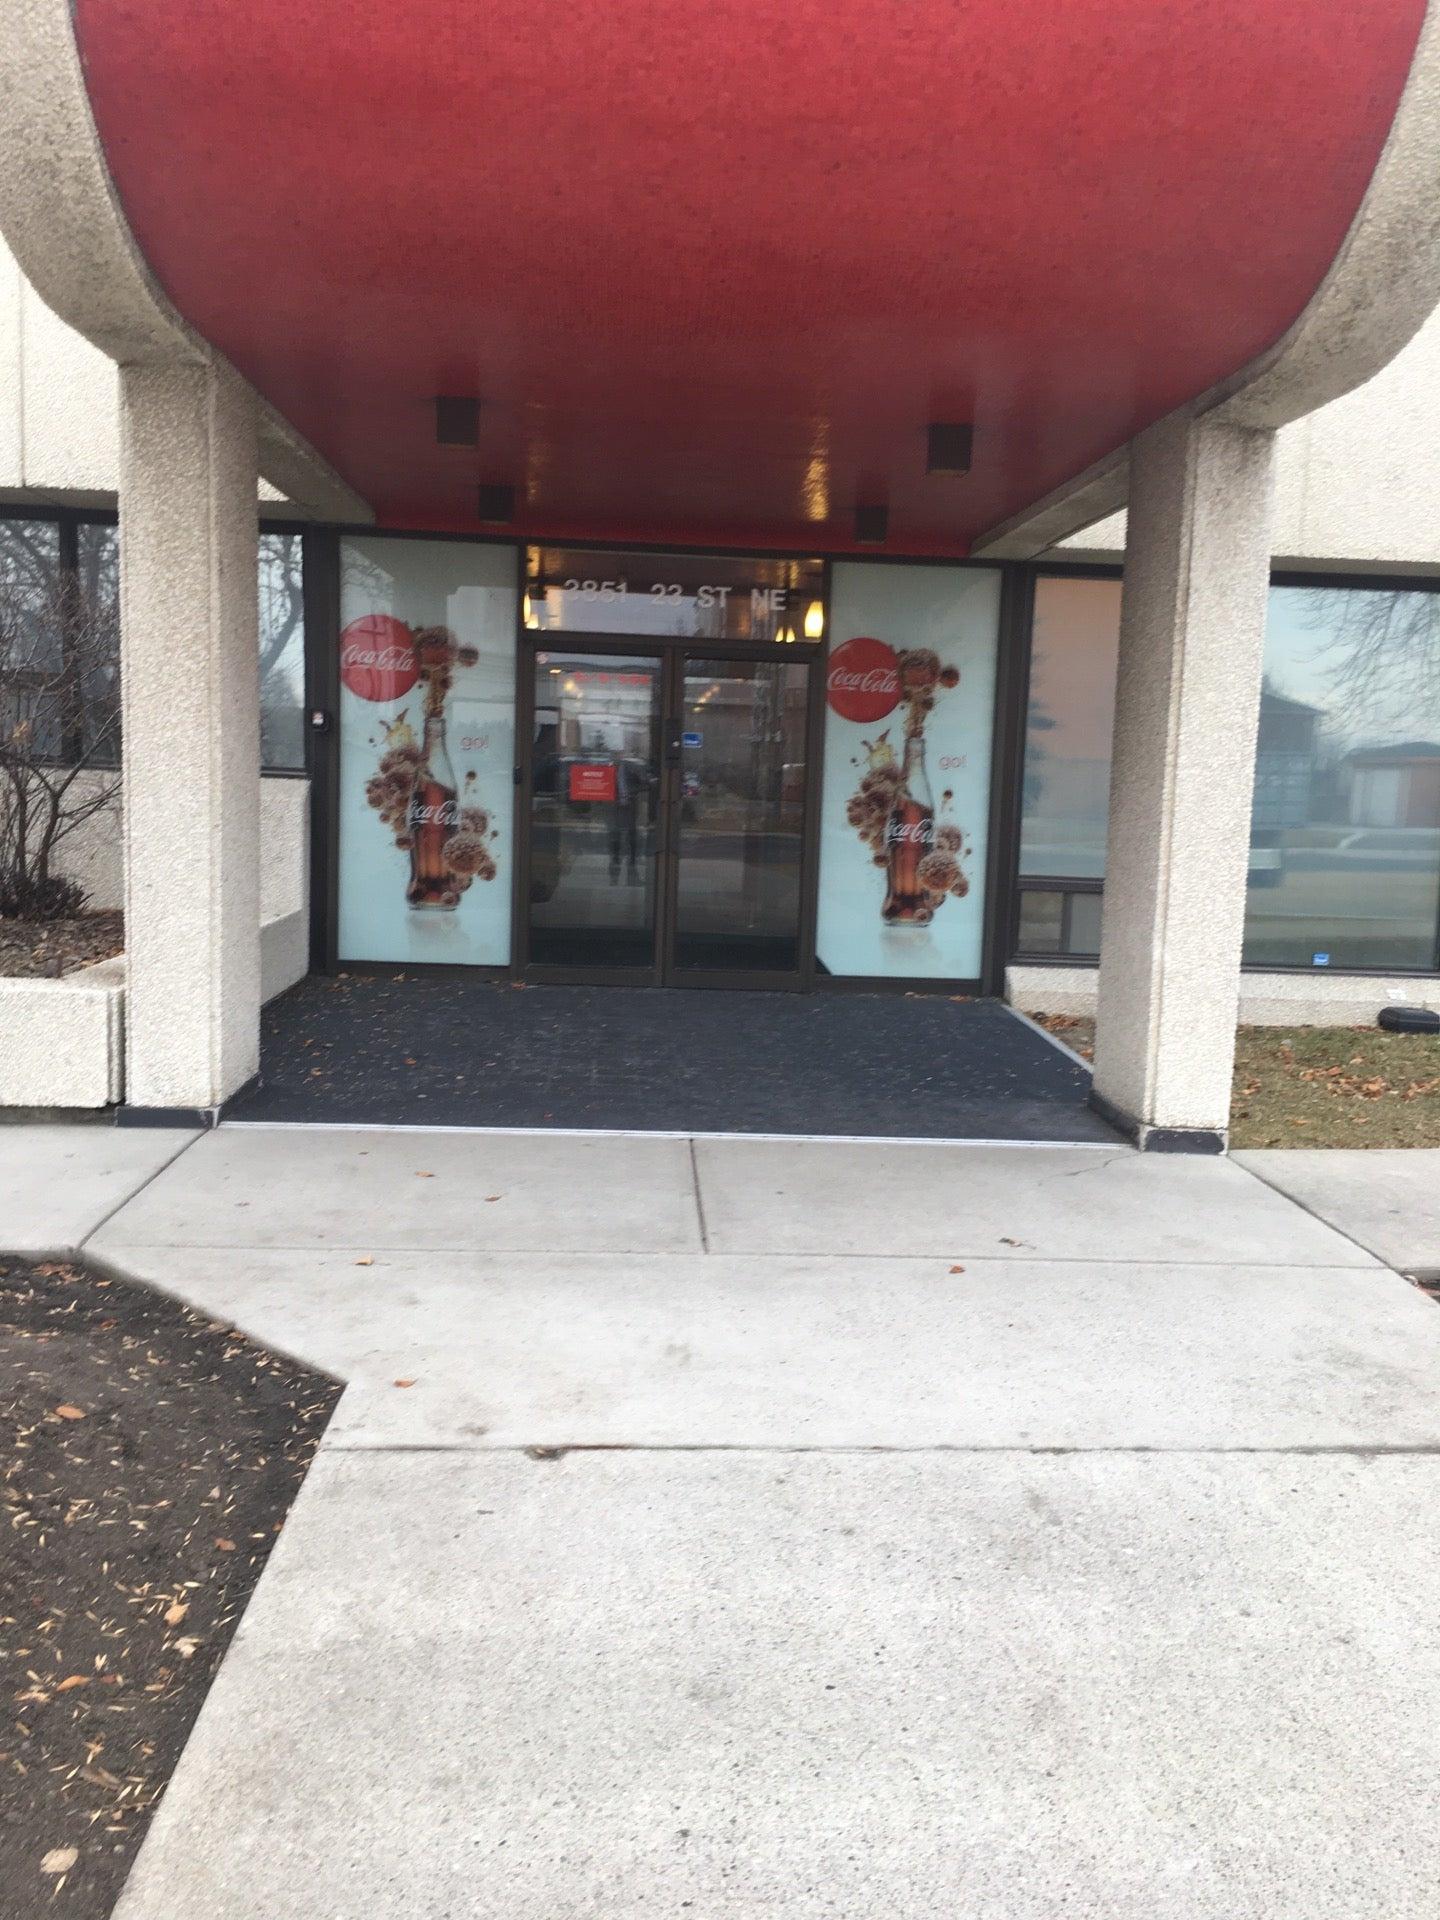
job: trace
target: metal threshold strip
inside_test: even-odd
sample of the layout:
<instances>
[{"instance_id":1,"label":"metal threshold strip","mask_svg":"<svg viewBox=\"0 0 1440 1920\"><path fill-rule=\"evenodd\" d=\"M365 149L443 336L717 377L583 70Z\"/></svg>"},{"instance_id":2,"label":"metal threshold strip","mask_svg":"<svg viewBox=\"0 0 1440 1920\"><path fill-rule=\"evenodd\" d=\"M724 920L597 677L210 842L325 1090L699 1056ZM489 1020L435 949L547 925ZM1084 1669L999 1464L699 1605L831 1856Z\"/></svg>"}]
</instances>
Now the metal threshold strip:
<instances>
[{"instance_id":1,"label":"metal threshold strip","mask_svg":"<svg viewBox=\"0 0 1440 1920\"><path fill-rule=\"evenodd\" d=\"M726 1141L854 1146L965 1147L1126 1152L1133 1151L1124 1140L1035 1140L970 1136L951 1137L752 1132L507 1126L316 1120L312 1121L224 1119L220 1124L223 1129L310 1131L348 1131L364 1133L453 1134L547 1138L552 1137L608 1139Z\"/></svg>"}]
</instances>

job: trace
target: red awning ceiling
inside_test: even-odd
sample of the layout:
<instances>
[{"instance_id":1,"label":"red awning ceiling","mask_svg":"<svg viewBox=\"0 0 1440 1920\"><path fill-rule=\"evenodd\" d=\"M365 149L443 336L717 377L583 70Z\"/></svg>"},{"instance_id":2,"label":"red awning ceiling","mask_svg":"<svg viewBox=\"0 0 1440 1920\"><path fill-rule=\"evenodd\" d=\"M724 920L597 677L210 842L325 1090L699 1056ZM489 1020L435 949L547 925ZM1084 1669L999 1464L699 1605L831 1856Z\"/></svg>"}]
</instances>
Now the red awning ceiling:
<instances>
[{"instance_id":1,"label":"red awning ceiling","mask_svg":"<svg viewBox=\"0 0 1440 1920\"><path fill-rule=\"evenodd\" d=\"M173 301L395 526L473 529L477 480L515 483L521 530L564 536L811 548L848 546L857 498L888 502L891 551L953 553L1275 341L1313 294L1358 207L1393 116L1423 12L1422 0L1317 7L1314 0L904 0L520 0L186 0L76 0L77 31L100 133L132 231ZM975 421L974 469L964 478L925 475L925 424L931 419ZM479 452L437 447L430 398L439 392L482 396Z\"/></svg>"}]
</instances>

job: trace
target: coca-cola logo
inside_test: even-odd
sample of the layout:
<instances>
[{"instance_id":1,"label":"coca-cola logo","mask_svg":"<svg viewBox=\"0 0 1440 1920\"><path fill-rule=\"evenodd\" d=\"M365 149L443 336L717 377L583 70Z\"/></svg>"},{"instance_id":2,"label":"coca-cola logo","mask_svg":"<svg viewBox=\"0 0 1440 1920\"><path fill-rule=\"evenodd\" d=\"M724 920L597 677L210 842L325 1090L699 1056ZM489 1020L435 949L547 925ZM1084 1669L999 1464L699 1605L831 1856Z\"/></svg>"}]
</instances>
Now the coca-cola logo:
<instances>
[{"instance_id":1,"label":"coca-cola logo","mask_svg":"<svg viewBox=\"0 0 1440 1920\"><path fill-rule=\"evenodd\" d=\"M416 827L433 825L449 829L458 825L458 809L454 800L447 800L432 804L417 802L412 803L409 816L411 825Z\"/></svg>"},{"instance_id":2,"label":"coca-cola logo","mask_svg":"<svg viewBox=\"0 0 1440 1920\"><path fill-rule=\"evenodd\" d=\"M911 843L929 846L933 839L933 821L929 816L910 822L906 822L893 818L887 823L885 836L887 841L902 844Z\"/></svg>"},{"instance_id":3,"label":"coca-cola logo","mask_svg":"<svg viewBox=\"0 0 1440 1920\"><path fill-rule=\"evenodd\" d=\"M347 624L340 637L340 672L343 685L359 698L378 703L394 701L409 692L419 676L412 632L405 623L387 614L367 614Z\"/></svg>"},{"instance_id":4,"label":"coca-cola logo","mask_svg":"<svg viewBox=\"0 0 1440 1920\"><path fill-rule=\"evenodd\" d=\"M830 708L843 719L870 725L892 713L899 702L901 690L898 661L894 649L876 638L860 636L848 640L831 655L827 675L827 697Z\"/></svg>"}]
</instances>

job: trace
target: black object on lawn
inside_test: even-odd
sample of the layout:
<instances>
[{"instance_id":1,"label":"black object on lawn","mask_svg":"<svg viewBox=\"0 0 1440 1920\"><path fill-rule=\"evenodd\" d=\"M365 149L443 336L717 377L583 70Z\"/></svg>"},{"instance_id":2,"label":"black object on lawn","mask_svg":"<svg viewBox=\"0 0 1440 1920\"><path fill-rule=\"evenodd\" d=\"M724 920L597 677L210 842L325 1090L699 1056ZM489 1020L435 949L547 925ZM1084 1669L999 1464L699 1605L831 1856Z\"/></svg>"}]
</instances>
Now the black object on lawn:
<instances>
[{"instance_id":1,"label":"black object on lawn","mask_svg":"<svg viewBox=\"0 0 1440 1920\"><path fill-rule=\"evenodd\" d=\"M1387 1006L1379 1012L1377 1025L1383 1030L1404 1033L1431 1033L1440 1032L1440 1012L1427 1008L1404 1006Z\"/></svg>"}]
</instances>

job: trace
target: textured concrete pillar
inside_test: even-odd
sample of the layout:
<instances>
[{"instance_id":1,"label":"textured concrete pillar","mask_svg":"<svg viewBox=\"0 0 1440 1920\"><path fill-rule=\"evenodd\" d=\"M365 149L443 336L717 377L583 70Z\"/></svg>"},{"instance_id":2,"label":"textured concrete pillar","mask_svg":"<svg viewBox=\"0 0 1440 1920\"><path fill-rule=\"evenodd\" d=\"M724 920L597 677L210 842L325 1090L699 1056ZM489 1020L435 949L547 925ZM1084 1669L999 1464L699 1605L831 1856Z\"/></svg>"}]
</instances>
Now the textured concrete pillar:
<instances>
[{"instance_id":1,"label":"textured concrete pillar","mask_svg":"<svg viewBox=\"0 0 1440 1920\"><path fill-rule=\"evenodd\" d=\"M170 1109L214 1109L257 1070L260 981L258 865L259 779L257 620L257 445L254 401L233 373L205 366L122 367L120 505L127 963L126 1102L132 1119Z\"/></svg>"},{"instance_id":2,"label":"textured concrete pillar","mask_svg":"<svg viewBox=\"0 0 1440 1920\"><path fill-rule=\"evenodd\" d=\"M1270 553L1272 433L1172 418L1140 435L1132 450L1126 568L1122 603L1094 1081L1096 1104L1120 1119L1146 1148L1218 1149L1228 1126Z\"/></svg>"}]
</instances>

